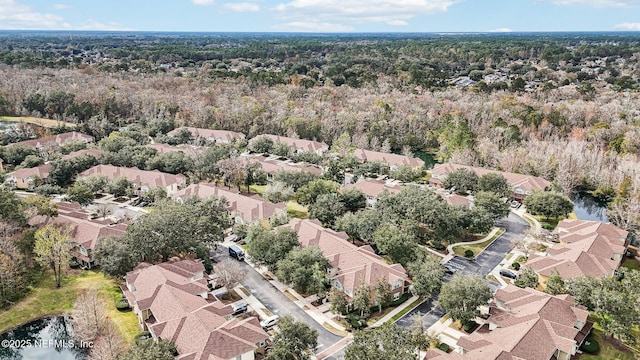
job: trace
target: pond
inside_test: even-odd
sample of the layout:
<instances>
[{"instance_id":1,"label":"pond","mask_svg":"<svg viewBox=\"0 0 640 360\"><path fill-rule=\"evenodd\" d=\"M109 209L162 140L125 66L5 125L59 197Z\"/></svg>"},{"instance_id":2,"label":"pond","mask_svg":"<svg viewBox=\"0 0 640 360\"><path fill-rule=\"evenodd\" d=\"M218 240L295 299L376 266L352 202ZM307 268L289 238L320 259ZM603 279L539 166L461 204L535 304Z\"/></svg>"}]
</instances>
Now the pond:
<instances>
[{"instance_id":1,"label":"pond","mask_svg":"<svg viewBox=\"0 0 640 360\"><path fill-rule=\"evenodd\" d=\"M587 193L579 192L572 195L571 199L574 204L574 211L578 218L582 220L588 220L604 222L609 222L606 212L607 208L606 203L601 202Z\"/></svg>"},{"instance_id":2,"label":"pond","mask_svg":"<svg viewBox=\"0 0 640 360\"><path fill-rule=\"evenodd\" d=\"M3 344L0 347L0 359L14 360L77 360L86 358L86 352L81 349L80 342L73 338L73 334L69 317L65 316L58 316L36 320L13 329L0 335L0 342Z\"/></svg>"}]
</instances>

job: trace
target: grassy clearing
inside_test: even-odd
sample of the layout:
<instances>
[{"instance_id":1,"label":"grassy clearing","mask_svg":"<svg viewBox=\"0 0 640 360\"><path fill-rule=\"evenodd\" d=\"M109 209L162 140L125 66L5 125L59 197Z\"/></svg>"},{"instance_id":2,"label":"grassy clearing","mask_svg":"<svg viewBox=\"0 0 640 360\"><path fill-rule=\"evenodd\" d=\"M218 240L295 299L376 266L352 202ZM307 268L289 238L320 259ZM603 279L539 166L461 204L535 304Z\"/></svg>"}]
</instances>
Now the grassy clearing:
<instances>
[{"instance_id":1,"label":"grassy clearing","mask_svg":"<svg viewBox=\"0 0 640 360\"><path fill-rule=\"evenodd\" d=\"M403 309L392 317L390 321L394 323L399 319L419 305L424 301L424 298L420 297L417 298L417 299L410 303Z\"/></svg>"},{"instance_id":2,"label":"grassy clearing","mask_svg":"<svg viewBox=\"0 0 640 360\"><path fill-rule=\"evenodd\" d=\"M71 127L75 127L75 124L67 122L56 120L43 118L27 117L20 117L0 116L0 121L15 122L22 122L41 126L49 128L54 128L64 126Z\"/></svg>"},{"instance_id":3,"label":"grassy clearing","mask_svg":"<svg viewBox=\"0 0 640 360\"><path fill-rule=\"evenodd\" d=\"M329 323L328 322L324 322L323 325L324 328L333 333L342 336L347 336L348 334L348 332L346 331L340 330L334 327Z\"/></svg>"},{"instance_id":4,"label":"grassy clearing","mask_svg":"<svg viewBox=\"0 0 640 360\"><path fill-rule=\"evenodd\" d=\"M92 271L85 271L64 276L61 288L56 288L53 274L46 273L28 296L7 310L0 312L0 333L35 319L47 316L58 315L70 312L77 297L81 292L91 289L97 289L104 299L108 310L108 315L114 322L127 342L131 343L135 335L139 333L136 316L131 312L121 312L115 309L115 300L121 299L121 293L117 284L112 280L104 277L103 273Z\"/></svg>"},{"instance_id":5,"label":"grassy clearing","mask_svg":"<svg viewBox=\"0 0 640 360\"><path fill-rule=\"evenodd\" d=\"M504 229L500 228L492 237L485 241L480 243L474 244L469 244L467 245L463 244L455 246L453 248L454 253L459 256L465 256L465 250L469 250L473 251L475 257L476 256L487 247L496 239L506 231Z\"/></svg>"},{"instance_id":6,"label":"grassy clearing","mask_svg":"<svg viewBox=\"0 0 640 360\"><path fill-rule=\"evenodd\" d=\"M640 271L640 261L634 258L626 258L623 263L622 266L630 270L636 270Z\"/></svg>"},{"instance_id":7,"label":"grassy clearing","mask_svg":"<svg viewBox=\"0 0 640 360\"><path fill-rule=\"evenodd\" d=\"M632 352L628 352L622 351L615 347L611 342L607 340L603 337L603 333L599 330L592 330L592 335L598 342L600 346L600 350L598 354L594 355L584 354L579 357L580 360L632 360L637 359Z\"/></svg>"},{"instance_id":8,"label":"grassy clearing","mask_svg":"<svg viewBox=\"0 0 640 360\"><path fill-rule=\"evenodd\" d=\"M495 283L499 283L499 282L495 276L490 274L491 275L487 275L486 278L490 281L494 282Z\"/></svg>"},{"instance_id":9,"label":"grassy clearing","mask_svg":"<svg viewBox=\"0 0 640 360\"><path fill-rule=\"evenodd\" d=\"M305 219L309 217L309 215L308 208L304 206L297 203L296 201L291 200L287 202L287 211L291 216L296 218Z\"/></svg>"},{"instance_id":10,"label":"grassy clearing","mask_svg":"<svg viewBox=\"0 0 640 360\"><path fill-rule=\"evenodd\" d=\"M250 190L252 193L256 193L262 196L266 188L266 185L257 185L253 184L255 185L250 185Z\"/></svg>"}]
</instances>

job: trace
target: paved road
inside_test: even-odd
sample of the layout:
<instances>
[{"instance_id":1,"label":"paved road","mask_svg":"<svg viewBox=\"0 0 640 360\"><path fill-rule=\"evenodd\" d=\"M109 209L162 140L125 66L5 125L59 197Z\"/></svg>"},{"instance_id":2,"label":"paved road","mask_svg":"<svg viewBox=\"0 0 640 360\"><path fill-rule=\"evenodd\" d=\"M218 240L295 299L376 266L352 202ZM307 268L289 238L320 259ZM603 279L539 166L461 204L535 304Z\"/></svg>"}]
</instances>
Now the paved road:
<instances>
[{"instance_id":1,"label":"paved road","mask_svg":"<svg viewBox=\"0 0 640 360\"><path fill-rule=\"evenodd\" d=\"M319 335L318 340L318 351L321 351L342 339L343 338L330 332L319 324L304 311L297 306L294 302L276 288L252 267L243 261L242 264L247 272L247 277L243 282L243 286L273 313L281 316L290 315L296 320L304 322L312 328L317 330ZM221 260L228 256L228 248L220 245L215 255L215 260Z\"/></svg>"},{"instance_id":2,"label":"paved road","mask_svg":"<svg viewBox=\"0 0 640 360\"><path fill-rule=\"evenodd\" d=\"M479 275L484 278L498 265L511 250L510 245L513 240L523 237L529 226L528 222L512 212L511 212L507 218L500 220L500 224L506 228L505 233L498 238L481 253L476 259L471 261L465 258L456 256L446 263L460 272L469 275ZM426 301L397 321L397 324L402 327L409 327L414 323L416 314L422 317L423 326L430 327L444 315L444 311L431 301ZM494 291L498 289L499 285L484 279ZM444 281L449 281L451 276L447 275Z\"/></svg>"}]
</instances>

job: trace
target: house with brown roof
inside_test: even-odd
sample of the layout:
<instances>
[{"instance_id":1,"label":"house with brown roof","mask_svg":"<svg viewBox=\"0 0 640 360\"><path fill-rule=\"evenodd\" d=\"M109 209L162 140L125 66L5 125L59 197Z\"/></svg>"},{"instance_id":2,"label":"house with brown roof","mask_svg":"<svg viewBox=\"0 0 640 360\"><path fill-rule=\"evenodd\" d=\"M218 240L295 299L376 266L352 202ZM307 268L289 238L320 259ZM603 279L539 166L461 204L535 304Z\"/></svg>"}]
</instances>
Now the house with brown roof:
<instances>
[{"instance_id":1,"label":"house with brown roof","mask_svg":"<svg viewBox=\"0 0 640 360\"><path fill-rule=\"evenodd\" d=\"M195 260L181 260L153 265L143 264L125 276L126 284L121 288L138 318L141 329L148 330L155 340L164 339L174 343L179 354L175 359L190 360L237 359L254 360L257 353L264 353L264 348L269 337L260 326L257 318L238 319L231 316L233 311L230 305L225 305L209 293L203 265Z\"/></svg>"},{"instance_id":2,"label":"house with brown roof","mask_svg":"<svg viewBox=\"0 0 640 360\"><path fill-rule=\"evenodd\" d=\"M443 198L448 205L455 206L470 207L471 205L471 201L466 197L456 194L446 194L442 196L444 197Z\"/></svg>"},{"instance_id":3,"label":"house with brown roof","mask_svg":"<svg viewBox=\"0 0 640 360\"><path fill-rule=\"evenodd\" d=\"M450 163L444 163L442 164L436 164L431 171L431 177L429 183L435 186L441 186L444 181L449 174L463 168L470 170L477 174L479 177L490 173L503 175L512 188L514 198L521 201L535 190L546 190L552 183L540 177L529 175L498 171L479 167L475 167Z\"/></svg>"},{"instance_id":4,"label":"house with brown roof","mask_svg":"<svg viewBox=\"0 0 640 360\"><path fill-rule=\"evenodd\" d=\"M569 360L577 351L591 330L593 323L588 320L588 312L584 307L578 306L570 295L551 295L529 288L518 288L512 284L496 292L495 298L485 311L486 320L480 319L483 324L473 333L458 340L454 353L447 354L437 349L429 349L424 360L505 360L509 359L530 360Z\"/></svg>"},{"instance_id":5,"label":"house with brown roof","mask_svg":"<svg viewBox=\"0 0 640 360\"><path fill-rule=\"evenodd\" d=\"M385 153L362 149L356 149L353 154L353 156L363 162L381 162L389 165L391 171L393 171L402 166L407 166L413 168L420 168L424 166L424 160L414 157L390 153Z\"/></svg>"},{"instance_id":6,"label":"house with brown roof","mask_svg":"<svg viewBox=\"0 0 640 360\"><path fill-rule=\"evenodd\" d=\"M379 196L386 192L394 194L400 192L401 188L400 184L397 182L381 180L382 179L364 179L355 183L344 185L341 189L347 189L354 188L362 191L366 198L366 209L374 209Z\"/></svg>"},{"instance_id":7,"label":"house with brown roof","mask_svg":"<svg viewBox=\"0 0 640 360\"><path fill-rule=\"evenodd\" d=\"M8 174L5 181L11 185L19 189L32 189L36 185L34 180L38 179L45 180L49 176L50 166L49 164L44 164L39 166L31 168L24 168L20 169Z\"/></svg>"},{"instance_id":8,"label":"house with brown roof","mask_svg":"<svg viewBox=\"0 0 640 360\"><path fill-rule=\"evenodd\" d=\"M194 157L204 152L206 148L204 147L194 146L186 144L183 144L175 146L159 143L152 144L148 144L144 146L151 148L156 150L159 155L161 155L173 152L181 152L190 157Z\"/></svg>"},{"instance_id":9,"label":"house with brown roof","mask_svg":"<svg viewBox=\"0 0 640 360\"><path fill-rule=\"evenodd\" d=\"M350 242L346 233L342 232L336 232L330 229L322 227L318 220L300 219L294 218L286 225L282 225L293 229L297 233L300 246L304 248L314 246L318 247L333 268L328 270L328 275L333 286L343 291L351 300L356 289L364 284L373 289L378 281L382 279L390 284L394 298L397 299L408 290L408 275L401 264L387 264L369 245L358 247Z\"/></svg>"},{"instance_id":10,"label":"house with brown roof","mask_svg":"<svg viewBox=\"0 0 640 360\"><path fill-rule=\"evenodd\" d=\"M95 259L93 258L92 253L101 239L110 236L114 236L119 237L124 235L126 231L127 225L123 223L114 223L108 219L90 219L90 214L77 203L61 202L57 204L58 215L55 217L36 216L29 221L29 225L34 226L43 226L48 224L52 224L69 227L71 238L75 241L76 245L72 251L73 256L80 265L89 269L96 265Z\"/></svg>"},{"instance_id":11,"label":"house with brown roof","mask_svg":"<svg viewBox=\"0 0 640 360\"><path fill-rule=\"evenodd\" d=\"M296 152L312 152L321 155L330 149L326 143L322 142L313 141L304 139L300 139L275 135L267 134L262 134L257 136L250 140L250 143L260 138L268 138L272 140L274 144L283 143L287 145L291 148Z\"/></svg>"},{"instance_id":12,"label":"house with brown roof","mask_svg":"<svg viewBox=\"0 0 640 360\"><path fill-rule=\"evenodd\" d=\"M628 244L627 238L628 232L612 224L595 221L575 220L564 220L559 222L555 231L558 237L559 243L549 247L544 255L532 254L526 264L539 274L541 284L556 272L561 278L566 279L588 276L599 278L605 276L611 276L621 263Z\"/></svg>"},{"instance_id":13,"label":"house with brown roof","mask_svg":"<svg viewBox=\"0 0 640 360\"><path fill-rule=\"evenodd\" d=\"M202 184L193 184L173 194L174 199L185 199L192 196L200 198L207 198L213 196L224 197L228 202L227 210L234 222L246 224L250 224L258 221L268 220L275 214L280 211L286 211L286 205L283 203L274 204L264 200L258 195L246 196L235 190L221 188L211 184L200 183Z\"/></svg>"},{"instance_id":14,"label":"house with brown roof","mask_svg":"<svg viewBox=\"0 0 640 360\"><path fill-rule=\"evenodd\" d=\"M20 146L32 148L42 153L46 153L52 150L59 148L60 146L70 142L76 141L86 143L90 143L94 141L93 137L82 133L73 131L74 132L69 132L35 139L27 140L7 145L8 146Z\"/></svg>"},{"instance_id":15,"label":"house with brown roof","mask_svg":"<svg viewBox=\"0 0 640 360\"><path fill-rule=\"evenodd\" d=\"M237 139L241 140L246 138L245 134L242 133L224 130L217 130L207 129L192 127L180 127L182 128L177 128L166 134L169 136L175 136L181 131L185 129L190 132L192 137L196 138L200 137L216 143L229 143Z\"/></svg>"},{"instance_id":16,"label":"house with brown roof","mask_svg":"<svg viewBox=\"0 0 640 360\"><path fill-rule=\"evenodd\" d=\"M157 170L149 171L139 169L135 167L131 168L125 167L119 167L111 165L97 165L79 174L78 178L88 177L94 175L104 175L110 180L114 180L121 177L125 177L129 181L133 183L138 193L142 193L146 192L150 189L159 187L164 188L169 196L186 186L186 177L180 174L176 175L161 172Z\"/></svg>"}]
</instances>

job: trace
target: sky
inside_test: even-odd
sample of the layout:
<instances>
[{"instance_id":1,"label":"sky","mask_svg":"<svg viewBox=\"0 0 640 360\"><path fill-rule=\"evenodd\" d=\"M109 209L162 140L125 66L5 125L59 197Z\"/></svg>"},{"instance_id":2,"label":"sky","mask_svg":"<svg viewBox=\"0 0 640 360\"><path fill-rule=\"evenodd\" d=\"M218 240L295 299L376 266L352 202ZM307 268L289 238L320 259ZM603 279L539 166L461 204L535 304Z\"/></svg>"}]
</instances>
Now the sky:
<instances>
[{"instance_id":1,"label":"sky","mask_svg":"<svg viewBox=\"0 0 640 360\"><path fill-rule=\"evenodd\" d=\"M640 0L0 0L0 30L96 30L151 31L229 32L521 32L544 31L640 31Z\"/></svg>"}]
</instances>

